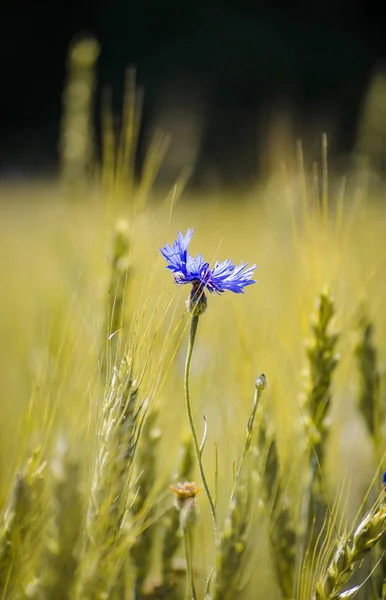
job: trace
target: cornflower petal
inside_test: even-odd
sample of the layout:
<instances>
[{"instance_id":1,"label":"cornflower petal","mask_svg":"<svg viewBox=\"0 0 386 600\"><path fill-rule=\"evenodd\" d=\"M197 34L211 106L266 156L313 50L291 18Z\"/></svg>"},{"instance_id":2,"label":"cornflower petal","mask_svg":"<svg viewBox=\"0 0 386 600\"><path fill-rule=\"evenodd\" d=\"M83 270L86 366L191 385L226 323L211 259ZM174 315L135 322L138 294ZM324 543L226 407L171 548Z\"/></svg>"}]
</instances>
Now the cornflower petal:
<instances>
[{"instance_id":1,"label":"cornflower petal","mask_svg":"<svg viewBox=\"0 0 386 600\"><path fill-rule=\"evenodd\" d=\"M212 294L220 294L225 291L231 291L235 293L243 293L245 287L256 282L252 278L256 264L248 267L248 263L241 262L237 267L230 259L221 262L217 262L212 270L211 270L208 262L204 262L202 254L197 254L196 258L188 254L188 247L193 234L193 229L188 229L185 237L179 230L177 238L172 246L165 244L160 250L167 263L167 268L173 272L175 283L180 284L185 284L189 283L193 284L193 289L192 293L196 294L197 290L205 288Z\"/></svg>"},{"instance_id":2,"label":"cornflower petal","mask_svg":"<svg viewBox=\"0 0 386 600\"><path fill-rule=\"evenodd\" d=\"M239 266L234 265L231 260L227 260L221 263L217 262L211 273L209 281L207 285L208 290L212 293L221 293L225 291L231 291L235 293L244 293L244 288L256 282L252 279L253 273L256 268L256 264L248 267L248 263L241 262Z\"/></svg>"},{"instance_id":3,"label":"cornflower petal","mask_svg":"<svg viewBox=\"0 0 386 600\"><path fill-rule=\"evenodd\" d=\"M166 244L160 250L167 263L168 263L167 268L177 275L179 277L186 277L187 273L186 266L188 255L187 250L193 234L193 229L188 229L184 237L181 232L178 232L178 238L174 241L173 246Z\"/></svg>"}]
</instances>

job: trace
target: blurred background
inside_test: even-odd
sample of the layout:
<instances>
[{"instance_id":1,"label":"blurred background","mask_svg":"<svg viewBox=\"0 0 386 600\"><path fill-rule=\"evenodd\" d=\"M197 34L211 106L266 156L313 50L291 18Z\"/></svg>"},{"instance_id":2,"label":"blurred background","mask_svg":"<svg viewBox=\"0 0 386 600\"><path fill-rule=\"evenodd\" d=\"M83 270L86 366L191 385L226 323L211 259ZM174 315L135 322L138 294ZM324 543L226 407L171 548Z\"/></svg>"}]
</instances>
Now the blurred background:
<instances>
[{"instance_id":1,"label":"blurred background","mask_svg":"<svg viewBox=\"0 0 386 600\"><path fill-rule=\"evenodd\" d=\"M58 167L60 152L60 127L70 44L81 36L92 36L99 43L91 62L96 61L96 94L92 101L96 131L96 148L100 148L101 91L109 87L113 90L113 111L118 115L122 104L125 68L136 66L138 85L145 90L138 161L142 161L155 129L161 128L171 134L171 142L159 177L168 183L179 176L181 169L194 167L190 184L198 188L219 189L232 185L247 187L268 173L284 156L288 164L295 139L301 139L310 154L319 150L321 132L327 133L335 168L351 164L353 151L364 151L373 157L377 169L385 167L379 151L385 140L378 130L386 127L385 108L382 73L386 53L385 20L375 2L360 0L300 0L289 2L282 0L261 1L199 0L189 4L175 0L132 2L126 0L65 2L17 0L0 4L0 54L1 76L0 117L0 174L7 177L27 178L37 174L54 173ZM370 92L375 86L378 103L376 140L360 128Z\"/></svg>"}]
</instances>

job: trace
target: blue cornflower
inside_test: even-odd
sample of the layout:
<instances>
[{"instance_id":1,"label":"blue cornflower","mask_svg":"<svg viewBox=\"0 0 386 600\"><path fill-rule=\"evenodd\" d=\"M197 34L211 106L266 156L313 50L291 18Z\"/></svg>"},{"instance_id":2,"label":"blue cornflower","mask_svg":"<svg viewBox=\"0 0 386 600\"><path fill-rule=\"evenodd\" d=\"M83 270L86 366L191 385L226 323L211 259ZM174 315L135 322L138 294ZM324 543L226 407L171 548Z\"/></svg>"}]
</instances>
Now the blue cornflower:
<instances>
[{"instance_id":1,"label":"blue cornflower","mask_svg":"<svg viewBox=\"0 0 386 600\"><path fill-rule=\"evenodd\" d=\"M191 283L193 286L191 298L197 301L200 297L207 307L204 292L205 287L211 294L220 294L225 291L231 291L235 293L243 293L246 286L253 284L256 281L251 278L256 265L248 266L248 264L241 262L239 266L235 265L231 260L226 260L220 263L216 262L215 266L211 269L208 262L204 262L202 254L198 254L195 258L188 254L188 247L193 234L193 229L188 229L185 235L178 231L178 238L174 241L173 246L166 244L160 250L167 263L167 268L173 272L175 283L180 285Z\"/></svg>"}]
</instances>

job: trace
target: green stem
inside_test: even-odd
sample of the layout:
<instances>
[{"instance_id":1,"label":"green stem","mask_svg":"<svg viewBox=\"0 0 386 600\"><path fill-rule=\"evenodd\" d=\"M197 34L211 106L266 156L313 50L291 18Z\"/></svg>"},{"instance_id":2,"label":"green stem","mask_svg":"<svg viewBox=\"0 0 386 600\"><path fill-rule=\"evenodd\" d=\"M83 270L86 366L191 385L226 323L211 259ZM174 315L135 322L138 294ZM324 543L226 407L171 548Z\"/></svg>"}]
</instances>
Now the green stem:
<instances>
[{"instance_id":1,"label":"green stem","mask_svg":"<svg viewBox=\"0 0 386 600\"><path fill-rule=\"evenodd\" d=\"M187 352L185 368L185 376L184 380L186 405L194 449L202 482L209 504L214 526L215 537L217 540L217 530L216 509L208 486L202 462L201 453L198 441L192 413L190 397L189 383L191 362L194 345L199 318L200 317L192 314L188 347Z\"/></svg>"},{"instance_id":2,"label":"green stem","mask_svg":"<svg viewBox=\"0 0 386 600\"><path fill-rule=\"evenodd\" d=\"M234 490L236 489L239 478L247 455L250 448L253 436L253 428L257 410L262 393L267 385L267 381L265 375L261 374L255 381L255 391L253 403L253 408L247 424L247 432L243 455L242 455L240 463L238 467L234 481Z\"/></svg>"},{"instance_id":3,"label":"green stem","mask_svg":"<svg viewBox=\"0 0 386 600\"><path fill-rule=\"evenodd\" d=\"M187 571L187 581L186 596L186 600L196 600L196 594L194 584L193 572L192 559L191 537L190 535L189 526L185 526L187 527L183 527L183 532L185 547L185 552Z\"/></svg>"}]
</instances>

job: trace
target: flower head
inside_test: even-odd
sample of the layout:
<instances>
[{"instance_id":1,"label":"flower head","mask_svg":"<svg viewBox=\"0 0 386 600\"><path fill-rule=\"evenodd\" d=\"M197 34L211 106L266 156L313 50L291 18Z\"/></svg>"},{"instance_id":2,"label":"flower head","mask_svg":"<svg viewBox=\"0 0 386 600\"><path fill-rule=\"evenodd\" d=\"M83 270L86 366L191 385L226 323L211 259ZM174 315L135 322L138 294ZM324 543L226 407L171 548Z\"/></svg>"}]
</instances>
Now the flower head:
<instances>
[{"instance_id":1,"label":"flower head","mask_svg":"<svg viewBox=\"0 0 386 600\"><path fill-rule=\"evenodd\" d=\"M185 284L189 283L193 284L193 291L196 297L198 292L202 295L205 288L212 294L220 294L225 291L231 291L235 293L243 293L245 287L256 282L251 278L256 265L248 267L248 263L241 262L239 266L235 265L230 259L226 260L220 263L217 261L212 270L208 262L204 262L202 255L198 253L196 257L188 255L188 247L193 234L193 229L188 229L185 235L178 231L178 238L174 241L173 246L166 244L160 250L167 263L167 268L173 272L174 278L176 284Z\"/></svg>"},{"instance_id":2,"label":"flower head","mask_svg":"<svg viewBox=\"0 0 386 600\"><path fill-rule=\"evenodd\" d=\"M186 482L179 482L175 485L170 486L171 489L175 494L179 502L184 502L189 499L195 498L200 489L195 482L184 481Z\"/></svg>"},{"instance_id":3,"label":"flower head","mask_svg":"<svg viewBox=\"0 0 386 600\"><path fill-rule=\"evenodd\" d=\"M180 482L175 485L171 485L170 487L176 496L175 506L180 512L180 522L182 529L193 526L196 522L196 518L198 513L196 501L196 497L200 489L195 482L191 482L185 481L184 483Z\"/></svg>"}]
</instances>

